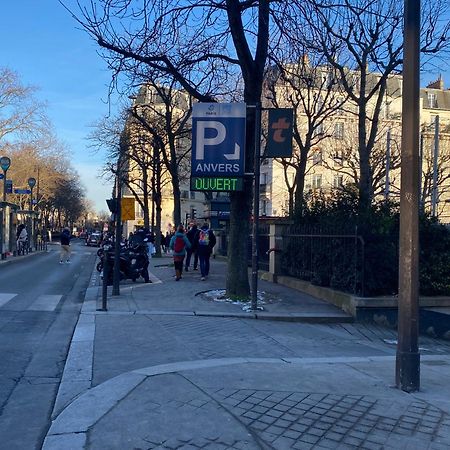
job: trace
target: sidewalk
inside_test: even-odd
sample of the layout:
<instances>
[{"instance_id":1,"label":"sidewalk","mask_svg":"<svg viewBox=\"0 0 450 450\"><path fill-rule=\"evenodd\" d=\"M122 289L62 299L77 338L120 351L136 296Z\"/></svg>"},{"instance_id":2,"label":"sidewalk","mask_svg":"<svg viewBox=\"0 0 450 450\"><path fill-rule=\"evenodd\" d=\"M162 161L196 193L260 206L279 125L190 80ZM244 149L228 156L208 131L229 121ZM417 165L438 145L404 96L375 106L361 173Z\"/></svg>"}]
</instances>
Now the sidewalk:
<instances>
[{"instance_id":1,"label":"sidewalk","mask_svg":"<svg viewBox=\"0 0 450 450\"><path fill-rule=\"evenodd\" d=\"M211 275L206 281L200 281L198 272L186 272L181 281L175 283L169 258L152 259L152 283L121 285L121 297L108 297L108 312L96 311L101 305L101 291L97 274L93 275L70 349L53 414L53 422L42 449L198 449L280 449L337 448L448 449L450 444L450 347L446 342L426 339L421 350L421 393L407 394L392 387L395 370L395 346L390 343L396 332L349 323L349 317L326 303L279 285L260 281L259 288L265 301L264 310L255 314L242 311L242 305L207 298L202 292L224 288L226 264L212 260Z\"/></svg>"}]
</instances>

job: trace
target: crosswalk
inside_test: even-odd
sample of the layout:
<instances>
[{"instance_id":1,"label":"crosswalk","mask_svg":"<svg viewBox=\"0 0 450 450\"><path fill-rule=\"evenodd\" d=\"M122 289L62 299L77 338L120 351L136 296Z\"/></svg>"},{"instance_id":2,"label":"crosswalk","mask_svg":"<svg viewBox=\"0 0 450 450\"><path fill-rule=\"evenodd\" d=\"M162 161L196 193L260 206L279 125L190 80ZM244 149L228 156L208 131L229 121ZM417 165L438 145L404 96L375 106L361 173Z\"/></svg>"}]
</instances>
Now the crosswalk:
<instances>
[{"instance_id":1,"label":"crosswalk","mask_svg":"<svg viewBox=\"0 0 450 450\"><path fill-rule=\"evenodd\" d=\"M37 297L26 309L28 311L42 311L51 312L55 310L61 299L63 295L54 295L42 294ZM0 293L0 307L7 305L10 301L14 299L18 294L14 293Z\"/></svg>"},{"instance_id":2,"label":"crosswalk","mask_svg":"<svg viewBox=\"0 0 450 450\"><path fill-rule=\"evenodd\" d=\"M0 293L0 307L4 305L9 302L12 298L13 298L18 294L10 293Z\"/></svg>"},{"instance_id":3,"label":"crosswalk","mask_svg":"<svg viewBox=\"0 0 450 450\"><path fill-rule=\"evenodd\" d=\"M26 310L33 311L54 311L62 297L62 295L40 295Z\"/></svg>"}]
</instances>

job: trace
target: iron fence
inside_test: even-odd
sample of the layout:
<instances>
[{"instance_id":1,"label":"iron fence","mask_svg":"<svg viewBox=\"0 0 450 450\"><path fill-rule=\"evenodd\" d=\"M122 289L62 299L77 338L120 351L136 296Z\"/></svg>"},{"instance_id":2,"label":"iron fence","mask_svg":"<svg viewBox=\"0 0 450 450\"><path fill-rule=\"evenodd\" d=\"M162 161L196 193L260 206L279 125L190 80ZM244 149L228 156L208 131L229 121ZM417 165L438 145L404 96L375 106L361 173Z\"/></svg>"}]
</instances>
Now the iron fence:
<instances>
[{"instance_id":1,"label":"iron fence","mask_svg":"<svg viewBox=\"0 0 450 450\"><path fill-rule=\"evenodd\" d=\"M364 257L365 247L363 238L357 234L357 229L337 231L333 230L325 230L321 228L292 226L287 228L283 237L283 247L281 271L285 275L309 281L314 284L331 288L359 295L364 295Z\"/></svg>"}]
</instances>

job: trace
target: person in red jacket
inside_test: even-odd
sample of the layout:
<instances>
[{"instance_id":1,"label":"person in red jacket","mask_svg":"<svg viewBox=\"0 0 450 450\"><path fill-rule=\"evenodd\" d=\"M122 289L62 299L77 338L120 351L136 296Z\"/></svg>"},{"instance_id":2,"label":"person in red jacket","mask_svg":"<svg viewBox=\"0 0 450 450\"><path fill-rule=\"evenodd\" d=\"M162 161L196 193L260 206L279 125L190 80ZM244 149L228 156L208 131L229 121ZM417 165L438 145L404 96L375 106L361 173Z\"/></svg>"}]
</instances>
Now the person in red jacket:
<instances>
[{"instance_id":1,"label":"person in red jacket","mask_svg":"<svg viewBox=\"0 0 450 450\"><path fill-rule=\"evenodd\" d=\"M173 252L173 256L176 276L176 281L179 281L181 279L183 267L183 262L186 252L186 248L190 248L191 244L185 234L183 225L179 225L177 231L172 238L170 242L170 248Z\"/></svg>"}]
</instances>

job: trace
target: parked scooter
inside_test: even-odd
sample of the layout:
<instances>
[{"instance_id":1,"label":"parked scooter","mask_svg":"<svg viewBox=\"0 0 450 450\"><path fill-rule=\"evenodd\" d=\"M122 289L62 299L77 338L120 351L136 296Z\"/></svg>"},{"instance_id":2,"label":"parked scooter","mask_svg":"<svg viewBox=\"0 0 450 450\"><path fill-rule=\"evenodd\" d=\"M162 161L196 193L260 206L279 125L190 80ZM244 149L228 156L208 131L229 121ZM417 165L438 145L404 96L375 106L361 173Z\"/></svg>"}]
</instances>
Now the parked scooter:
<instances>
[{"instance_id":1,"label":"parked scooter","mask_svg":"<svg viewBox=\"0 0 450 450\"><path fill-rule=\"evenodd\" d=\"M131 279L134 283L138 278L142 277L145 283L151 282L149 278L148 269L149 262L146 239L128 247L122 246L120 253L120 280ZM112 250L112 246L105 245L101 254L104 255L104 251L106 251L108 256L108 285L112 284L114 269L114 253ZM103 257L97 265L97 269L99 272L103 272Z\"/></svg>"}]
</instances>

